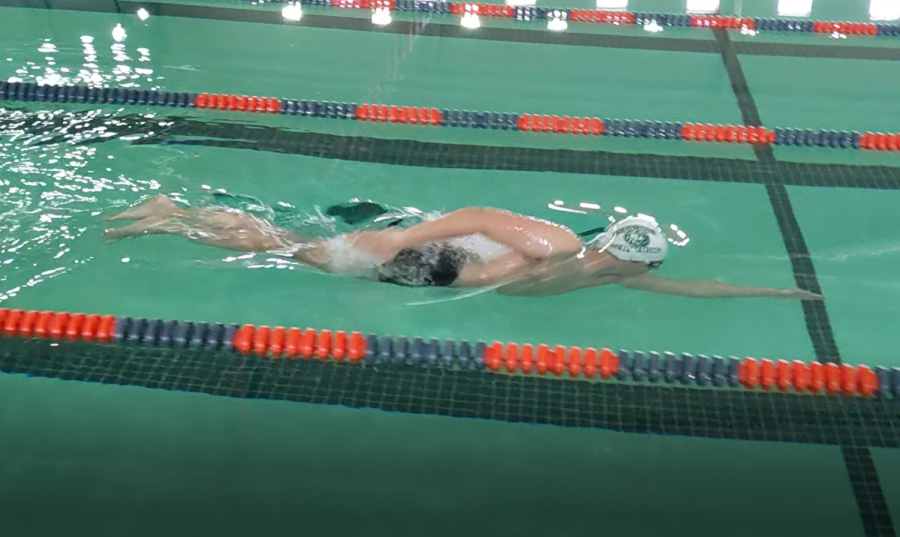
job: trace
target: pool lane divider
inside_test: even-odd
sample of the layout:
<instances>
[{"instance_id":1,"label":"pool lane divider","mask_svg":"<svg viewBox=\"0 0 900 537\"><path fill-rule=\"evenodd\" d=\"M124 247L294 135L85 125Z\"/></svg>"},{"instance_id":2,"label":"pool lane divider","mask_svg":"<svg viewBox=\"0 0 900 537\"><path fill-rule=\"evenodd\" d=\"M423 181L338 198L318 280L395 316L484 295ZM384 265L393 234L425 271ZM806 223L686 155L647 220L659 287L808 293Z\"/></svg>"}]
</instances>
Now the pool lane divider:
<instances>
[{"instance_id":1,"label":"pool lane divider","mask_svg":"<svg viewBox=\"0 0 900 537\"><path fill-rule=\"evenodd\" d=\"M742 144L772 144L777 145L896 151L900 150L900 134L894 133L843 131L820 129L769 128L753 126L613 119L607 118L488 112L374 104L368 104L220 94L175 92L118 88L91 88L84 86L57 86L20 82L0 82L0 100L71 103L179 107L250 113L261 113L437 127L474 128L582 136L606 136Z\"/></svg>"},{"instance_id":2,"label":"pool lane divider","mask_svg":"<svg viewBox=\"0 0 900 537\"><path fill-rule=\"evenodd\" d=\"M683 354L588 348L494 342L493 343L384 336L353 332L245 325L136 318L107 315L13 309L1 308L0 313L0 333L4 337L33 338L100 343L234 352L271 360L314 359L338 362L407 365L466 370L487 370L498 373L594 379L715 388L740 388L756 390L851 396L893 398L900 397L900 367L891 368L844 364L746 358Z\"/></svg>"},{"instance_id":3,"label":"pool lane divider","mask_svg":"<svg viewBox=\"0 0 900 537\"><path fill-rule=\"evenodd\" d=\"M647 25L652 23L664 27L720 28L728 29L799 33L834 34L849 36L900 36L900 25L864 22L802 20L798 19L675 14L529 6L509 6L501 4L451 2L430 0L299 0L302 5L329 7L340 9L366 9L385 8L399 12L417 12L435 14L463 15L472 14L482 17L506 18L524 22L557 18L576 22L620 25ZM274 0L275 3L284 3L284 0Z\"/></svg>"}]
</instances>

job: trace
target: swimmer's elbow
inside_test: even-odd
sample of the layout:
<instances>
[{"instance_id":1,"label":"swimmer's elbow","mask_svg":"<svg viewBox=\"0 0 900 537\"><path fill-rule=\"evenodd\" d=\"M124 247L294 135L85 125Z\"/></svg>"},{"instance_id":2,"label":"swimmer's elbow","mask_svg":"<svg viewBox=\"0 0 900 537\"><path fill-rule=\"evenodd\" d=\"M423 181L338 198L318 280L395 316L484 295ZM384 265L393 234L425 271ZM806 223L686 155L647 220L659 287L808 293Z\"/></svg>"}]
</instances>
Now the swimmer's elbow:
<instances>
[{"instance_id":1,"label":"swimmer's elbow","mask_svg":"<svg viewBox=\"0 0 900 537\"><path fill-rule=\"evenodd\" d=\"M690 282L679 281L662 278L647 274L643 274L635 277L621 279L616 282L620 285L631 289L662 294L675 295L698 298L704 298L708 297L704 289L689 285Z\"/></svg>"}]
</instances>

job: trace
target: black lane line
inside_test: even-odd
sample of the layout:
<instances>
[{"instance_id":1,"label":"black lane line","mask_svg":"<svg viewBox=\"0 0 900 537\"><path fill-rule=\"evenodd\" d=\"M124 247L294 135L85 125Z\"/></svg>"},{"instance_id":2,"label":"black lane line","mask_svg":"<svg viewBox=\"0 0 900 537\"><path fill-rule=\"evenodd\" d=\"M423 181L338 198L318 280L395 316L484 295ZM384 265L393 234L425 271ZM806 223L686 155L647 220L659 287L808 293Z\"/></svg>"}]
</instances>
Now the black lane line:
<instances>
[{"instance_id":1,"label":"black lane line","mask_svg":"<svg viewBox=\"0 0 900 537\"><path fill-rule=\"evenodd\" d=\"M895 536L885 497L868 446L848 447L842 444L842 455L853 489L858 508L867 537L884 536ZM818 293L822 293L810 254L784 184L773 183L766 185L768 196L792 264L794 278L799 288ZM746 126L763 126L760 117L735 50L726 31L722 30L713 30L726 69ZM803 301L802 305L808 333L819 362L831 362L842 363L824 302L812 301ZM762 163L772 163L776 160L771 146L758 146L757 157Z\"/></svg>"},{"instance_id":2,"label":"black lane line","mask_svg":"<svg viewBox=\"0 0 900 537\"><path fill-rule=\"evenodd\" d=\"M170 131L172 138L158 137L136 143L167 143L287 153L342 160L436 168L478 169L509 171L541 171L578 174L657 178L727 183L769 184L777 182L783 185L895 190L900 188L900 167L778 162L764 163L750 160L710 157L675 156L638 153L473 145L288 131L289 135L275 138L265 134L270 131L231 129L231 135L241 131L248 138L212 135L227 129L215 127L202 129L204 134L188 129L177 128ZM176 138L206 135L202 138Z\"/></svg>"},{"instance_id":3,"label":"black lane line","mask_svg":"<svg viewBox=\"0 0 900 537\"><path fill-rule=\"evenodd\" d=\"M766 184L767 192L787 251L791 261L794 277L798 287L817 293L821 293L821 287L816 276L811 257L784 184L777 180ZM723 30L713 30L719 49L739 106L744 124L751 126L762 126L761 119L736 54L731 44L728 33ZM817 358L820 362L840 362L840 358L825 305L823 301L804 301L803 306L808 333L815 350ZM758 160L763 164L772 164L776 161L771 145L758 145L754 147Z\"/></svg>"},{"instance_id":4,"label":"black lane line","mask_svg":"<svg viewBox=\"0 0 900 537\"><path fill-rule=\"evenodd\" d=\"M574 427L597 428L626 432L724 439L828 445L900 447L900 404L896 401L873 398L815 396L745 390L691 388L661 383L655 385L507 375L479 371L391 363L353 364L313 360L274 360L228 352L133 343L112 345L36 339L0 338L0 372L108 384L144 386L157 389L198 392L235 398L274 399L394 411ZM869 493L873 482L855 474L853 483L865 483Z\"/></svg>"},{"instance_id":5,"label":"black lane line","mask_svg":"<svg viewBox=\"0 0 900 537\"><path fill-rule=\"evenodd\" d=\"M176 115L157 116L156 121L166 123L164 127L138 114L115 115L114 126L108 124L110 117L105 115L87 117L87 111L72 111L72 115L80 116L72 128L70 115L42 118L17 102L16 106L0 107L0 134L21 133L44 136L42 143L63 143L88 144L109 142L117 138L91 137L89 132L102 130L104 136L114 133L118 136L154 135L131 142L135 144L177 144L275 152L340 160L423 167L517 171L541 171L565 173L757 184L900 190L900 167L779 162L710 157L671 156L639 153L472 145L305 132L276 127L236 122L208 121ZM295 117L298 128L313 128L323 119ZM85 106L54 103L55 107L80 108ZM4 111L25 112L24 117L13 114L5 115ZM47 132L65 132L74 132L47 137ZM254 116L232 114L235 120ZM542 134L518 133L523 138ZM660 144L692 142L659 141ZM165 112L148 107L147 111Z\"/></svg>"},{"instance_id":6,"label":"black lane line","mask_svg":"<svg viewBox=\"0 0 900 537\"><path fill-rule=\"evenodd\" d=\"M743 124L747 126L763 126L757 108L750 92L749 87L738 58L733 48L727 30L712 30L734 94L741 114ZM753 148L757 159L762 163L771 165L776 161L771 145L767 144L755 144Z\"/></svg>"},{"instance_id":7,"label":"black lane line","mask_svg":"<svg viewBox=\"0 0 900 537\"><path fill-rule=\"evenodd\" d=\"M878 473L869 448L865 447L853 447L844 445L841 449L848 469L848 473L856 500L861 512L865 535L881 537L896 537L890 510L883 495Z\"/></svg>"},{"instance_id":8,"label":"black lane line","mask_svg":"<svg viewBox=\"0 0 900 537\"><path fill-rule=\"evenodd\" d=\"M610 48L687 52L713 53L717 51L715 43L710 40L670 38L652 36L623 36L594 34L549 32L542 28L542 21L534 22L534 30L483 27L474 33L456 23L396 21L386 27L373 26L368 18L324 15L306 12L301 23L289 23L310 27L382 33L411 34L452 38ZM286 24L280 12L271 10L170 4L166 3L105 0L0 0L0 7L19 7L109 13L133 12L142 7L151 15L268 24ZM743 54L822 58L834 58L900 61L900 49L878 47L780 44L776 43L741 42L734 44L737 52Z\"/></svg>"},{"instance_id":9,"label":"black lane line","mask_svg":"<svg viewBox=\"0 0 900 537\"><path fill-rule=\"evenodd\" d=\"M821 294L822 290L817 278L810 254L793 209L786 187L782 185L766 185L768 196L779 226L785 246L789 254L795 280L799 288ZM802 306L808 334L814 348L817 360L823 363L830 362L841 363L841 358L834 337L827 310L824 301L803 301Z\"/></svg>"},{"instance_id":10,"label":"black lane line","mask_svg":"<svg viewBox=\"0 0 900 537\"><path fill-rule=\"evenodd\" d=\"M740 55L778 56L791 57L841 59L856 59L890 61L900 61L900 48L870 47L858 46L790 44L739 41L731 43L736 53Z\"/></svg>"}]
</instances>

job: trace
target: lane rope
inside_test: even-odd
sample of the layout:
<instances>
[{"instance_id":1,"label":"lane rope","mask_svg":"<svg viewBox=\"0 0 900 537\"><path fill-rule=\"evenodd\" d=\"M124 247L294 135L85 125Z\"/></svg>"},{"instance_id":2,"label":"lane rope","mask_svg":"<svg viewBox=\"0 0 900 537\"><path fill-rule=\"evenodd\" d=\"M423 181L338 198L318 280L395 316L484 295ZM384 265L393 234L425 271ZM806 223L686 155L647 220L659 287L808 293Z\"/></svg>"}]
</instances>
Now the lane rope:
<instances>
[{"instance_id":1,"label":"lane rope","mask_svg":"<svg viewBox=\"0 0 900 537\"><path fill-rule=\"evenodd\" d=\"M864 22L804 20L781 18L741 17L714 15L667 14L661 13L525 6L514 7L503 4L465 3L428 0L299 0L301 5L328 7L340 9L370 9L385 8L399 12L415 12L451 15L507 18L522 21L548 20L554 18L565 21L618 25L637 25L644 26L653 24L664 27L722 28L726 29L798 33L816 33L839 37L850 36L900 36L900 24ZM275 3L292 3L284 0L271 0ZM244 3L257 3L251 0L243 0Z\"/></svg>"},{"instance_id":2,"label":"lane rope","mask_svg":"<svg viewBox=\"0 0 900 537\"><path fill-rule=\"evenodd\" d=\"M9 101L180 107L228 112L261 113L399 124L426 127L446 127L488 129L548 134L584 136L603 136L743 144L765 144L884 151L900 151L900 133L864 132L831 129L773 128L737 125L588 117L577 117L524 113L491 112L377 104L367 104L209 93L196 93L120 88L94 88L80 85L66 86L43 85L30 82L0 82L0 101Z\"/></svg>"},{"instance_id":3,"label":"lane rope","mask_svg":"<svg viewBox=\"0 0 900 537\"><path fill-rule=\"evenodd\" d=\"M378 365L405 365L460 370L486 370L490 372L531 376L551 376L610 381L676 385L689 387L791 392L798 394L822 394L830 396L900 398L900 367L876 366L778 360L684 353L632 351L557 345L506 343L414 337L397 337L339 331L197 322L2 308L0 312L0 334L5 337L29 338L234 352L270 360L317 360Z\"/></svg>"}]
</instances>

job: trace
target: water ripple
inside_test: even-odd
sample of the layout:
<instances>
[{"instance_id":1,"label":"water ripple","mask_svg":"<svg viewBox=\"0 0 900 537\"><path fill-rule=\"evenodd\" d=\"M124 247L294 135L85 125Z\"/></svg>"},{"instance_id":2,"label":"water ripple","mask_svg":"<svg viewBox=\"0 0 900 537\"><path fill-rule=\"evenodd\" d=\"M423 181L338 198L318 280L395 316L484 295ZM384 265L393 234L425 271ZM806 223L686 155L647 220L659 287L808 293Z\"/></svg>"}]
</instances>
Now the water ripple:
<instances>
[{"instance_id":1,"label":"water ripple","mask_svg":"<svg viewBox=\"0 0 900 537\"><path fill-rule=\"evenodd\" d=\"M168 123L158 120L154 114L127 114L122 110L50 111L21 109L0 109L0 303L28 289L67 273L90 261L92 256L79 257L78 253L93 250L76 246L81 240L100 242L96 227L96 216L108 207L133 203L136 194L161 189L159 180L143 177L147 162L121 156L126 146L138 140L153 136Z\"/></svg>"}]
</instances>

